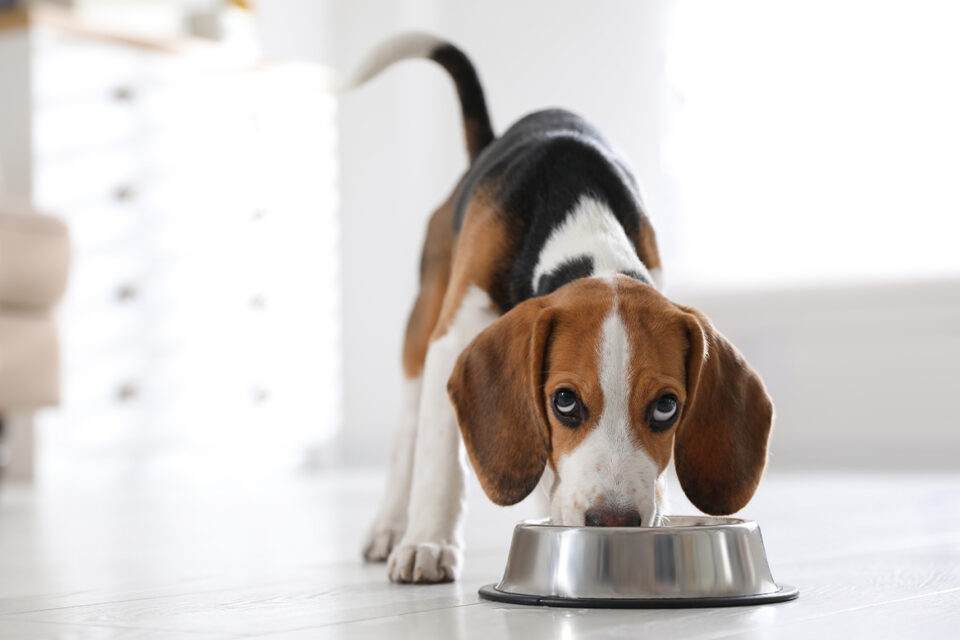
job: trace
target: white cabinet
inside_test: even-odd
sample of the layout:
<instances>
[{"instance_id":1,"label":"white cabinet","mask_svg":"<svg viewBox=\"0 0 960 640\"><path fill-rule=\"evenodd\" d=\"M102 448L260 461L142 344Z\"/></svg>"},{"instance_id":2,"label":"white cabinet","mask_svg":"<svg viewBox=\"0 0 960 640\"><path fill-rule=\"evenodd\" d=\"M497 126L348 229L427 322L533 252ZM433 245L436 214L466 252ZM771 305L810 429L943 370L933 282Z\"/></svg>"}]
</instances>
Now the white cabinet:
<instances>
[{"instance_id":1,"label":"white cabinet","mask_svg":"<svg viewBox=\"0 0 960 640\"><path fill-rule=\"evenodd\" d=\"M65 453L83 450L124 452L245 451L260 457L296 457L331 440L340 417L334 104L324 70L314 66L234 63L216 46L189 46L173 53L35 26L30 30L29 57L31 90L29 174L34 205L64 218L72 231L75 252L70 285L59 315L63 332L64 406L42 417L43 435L50 446Z\"/></svg>"}]
</instances>

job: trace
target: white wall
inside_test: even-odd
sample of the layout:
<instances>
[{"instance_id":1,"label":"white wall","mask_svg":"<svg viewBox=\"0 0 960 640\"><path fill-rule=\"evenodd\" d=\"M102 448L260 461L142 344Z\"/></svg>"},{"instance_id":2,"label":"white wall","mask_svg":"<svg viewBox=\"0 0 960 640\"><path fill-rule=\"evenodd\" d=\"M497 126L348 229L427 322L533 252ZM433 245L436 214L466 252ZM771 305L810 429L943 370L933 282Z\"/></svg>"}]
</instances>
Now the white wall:
<instances>
[{"instance_id":1,"label":"white wall","mask_svg":"<svg viewBox=\"0 0 960 640\"><path fill-rule=\"evenodd\" d=\"M775 403L775 425L771 443L770 468L791 468L957 470L960 447L960 404L955 400L960 384L955 362L960 361L960 281L944 280L869 285L733 291L674 291L674 298L704 310L715 325L736 345L762 376Z\"/></svg>"},{"instance_id":2,"label":"white wall","mask_svg":"<svg viewBox=\"0 0 960 640\"><path fill-rule=\"evenodd\" d=\"M862 282L960 277L960 253L955 250L960 228L960 193L955 184L960 168L960 46L960 3L935 0L912 2L871 2L867 0L677 0L672 6L667 37L667 78L678 96L664 147L667 169L677 182L680 252L669 267L673 280L742 287L809 283Z\"/></svg>"}]
</instances>

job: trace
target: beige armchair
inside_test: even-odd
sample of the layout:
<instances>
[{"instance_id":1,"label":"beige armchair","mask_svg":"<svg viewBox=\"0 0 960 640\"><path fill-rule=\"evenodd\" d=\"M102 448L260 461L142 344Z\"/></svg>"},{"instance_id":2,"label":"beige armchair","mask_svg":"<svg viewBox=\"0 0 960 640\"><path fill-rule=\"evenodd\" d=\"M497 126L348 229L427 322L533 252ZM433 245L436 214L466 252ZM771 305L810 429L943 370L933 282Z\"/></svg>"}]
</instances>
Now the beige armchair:
<instances>
[{"instance_id":1,"label":"beige armchair","mask_svg":"<svg viewBox=\"0 0 960 640\"><path fill-rule=\"evenodd\" d=\"M51 311L65 289L70 255L68 234L65 225L55 218L27 210L22 206L0 202L0 446L0 462L4 479L30 479L33 474L34 452L33 413L40 408L56 405L59 401L60 383L57 326Z\"/></svg>"}]
</instances>

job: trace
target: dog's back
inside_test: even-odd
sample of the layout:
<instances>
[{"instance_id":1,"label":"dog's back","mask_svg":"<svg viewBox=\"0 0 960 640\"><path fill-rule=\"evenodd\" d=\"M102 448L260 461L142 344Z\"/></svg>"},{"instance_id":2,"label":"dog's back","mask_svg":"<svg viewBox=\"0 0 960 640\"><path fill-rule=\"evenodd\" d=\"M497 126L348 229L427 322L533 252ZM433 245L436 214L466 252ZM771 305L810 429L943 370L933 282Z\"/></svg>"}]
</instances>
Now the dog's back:
<instances>
[{"instance_id":1,"label":"dog's back","mask_svg":"<svg viewBox=\"0 0 960 640\"><path fill-rule=\"evenodd\" d=\"M490 293L503 312L531 297L545 295L576 278L593 275L597 260L595 256L584 254L571 256L572 262L556 273L544 274L535 271L551 235L578 211L578 204L586 198L607 209L633 243L643 266L620 271L647 284L653 284L651 273L660 267L652 229L643 211L639 191L630 171L595 127L578 115L562 109L548 109L525 116L487 146L470 166L455 193L453 219L455 233L463 226L470 200L482 190L510 229L511 249L504 257L511 262L508 286Z\"/></svg>"},{"instance_id":2,"label":"dog's back","mask_svg":"<svg viewBox=\"0 0 960 640\"><path fill-rule=\"evenodd\" d=\"M421 294L411 318L416 334L412 340L409 326L407 340L417 348L405 348L405 363L419 360L426 349L426 336L439 319L438 287L445 292L450 274L449 262L453 259L473 201L482 199L483 207L473 207L503 227L498 236L495 260L484 261L482 285L501 314L530 297L545 295L575 279L596 275L605 259L586 251L562 256L546 273L542 257L552 236L559 246L558 230L586 207L595 209L580 226L602 224L609 218L622 228L635 256L622 256L612 270L659 287L660 261L654 232L643 209L638 187L629 168L595 127L576 114L560 109L546 109L523 117L498 138L494 134L479 77L468 57L456 46L428 34L412 33L396 37L380 45L360 67L350 85L362 84L398 60L427 58L441 65L453 79L460 101L466 145L471 164L448 200L431 217L421 263ZM471 246L462 246L458 253L470 252ZM429 302L422 301L425 284ZM553 248L562 254L568 250L561 246ZM419 362L406 369L419 369ZM430 330L419 329L424 323Z\"/></svg>"}]
</instances>

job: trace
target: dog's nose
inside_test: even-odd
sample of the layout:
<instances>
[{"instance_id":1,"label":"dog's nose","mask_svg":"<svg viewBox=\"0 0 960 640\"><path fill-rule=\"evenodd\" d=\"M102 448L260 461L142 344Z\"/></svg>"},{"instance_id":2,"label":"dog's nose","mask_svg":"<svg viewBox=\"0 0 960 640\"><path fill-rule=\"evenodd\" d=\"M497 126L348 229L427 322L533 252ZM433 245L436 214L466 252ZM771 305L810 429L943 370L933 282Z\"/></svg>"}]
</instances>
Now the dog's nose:
<instances>
[{"instance_id":1,"label":"dog's nose","mask_svg":"<svg viewBox=\"0 0 960 640\"><path fill-rule=\"evenodd\" d=\"M619 509L606 507L590 508L585 513L585 523L587 527L636 526L641 526L641 516L638 511L630 509Z\"/></svg>"}]
</instances>

